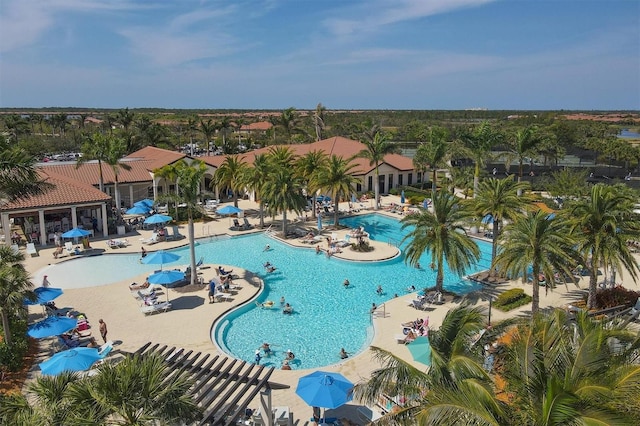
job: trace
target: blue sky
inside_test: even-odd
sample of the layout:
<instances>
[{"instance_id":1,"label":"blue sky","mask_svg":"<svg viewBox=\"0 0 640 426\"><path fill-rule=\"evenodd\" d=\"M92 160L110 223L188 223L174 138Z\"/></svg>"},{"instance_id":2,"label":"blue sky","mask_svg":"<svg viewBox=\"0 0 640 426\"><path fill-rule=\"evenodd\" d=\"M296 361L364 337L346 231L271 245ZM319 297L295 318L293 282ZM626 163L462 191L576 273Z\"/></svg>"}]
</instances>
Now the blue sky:
<instances>
[{"instance_id":1,"label":"blue sky","mask_svg":"<svg viewBox=\"0 0 640 426\"><path fill-rule=\"evenodd\" d=\"M640 109L640 0L254 0L250 1L166 0L1 0L0 5L0 107L130 107L274 109L311 109L320 101L329 109L461 109L479 107L498 109Z\"/></svg>"}]
</instances>

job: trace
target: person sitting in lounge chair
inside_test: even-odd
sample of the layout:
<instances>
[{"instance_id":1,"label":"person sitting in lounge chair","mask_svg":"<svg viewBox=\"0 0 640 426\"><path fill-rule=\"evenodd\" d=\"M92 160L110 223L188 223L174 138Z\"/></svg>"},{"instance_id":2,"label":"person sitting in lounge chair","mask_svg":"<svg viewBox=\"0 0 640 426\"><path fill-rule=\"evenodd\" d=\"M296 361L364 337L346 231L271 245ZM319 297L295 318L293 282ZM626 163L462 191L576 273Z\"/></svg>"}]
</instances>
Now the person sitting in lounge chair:
<instances>
[{"instance_id":1,"label":"person sitting in lounge chair","mask_svg":"<svg viewBox=\"0 0 640 426\"><path fill-rule=\"evenodd\" d=\"M233 270L225 271L223 267L221 265L218 267L218 271L222 276L229 275L233 272Z\"/></svg>"},{"instance_id":2,"label":"person sitting in lounge chair","mask_svg":"<svg viewBox=\"0 0 640 426\"><path fill-rule=\"evenodd\" d=\"M59 255L63 254L64 248L61 246L60 246L56 248L53 253L54 258L57 259Z\"/></svg>"},{"instance_id":3,"label":"person sitting in lounge chair","mask_svg":"<svg viewBox=\"0 0 640 426\"><path fill-rule=\"evenodd\" d=\"M130 284L130 290L139 290L148 288L150 285L150 284L147 279L145 282L141 284L134 282Z\"/></svg>"},{"instance_id":4,"label":"person sitting in lounge chair","mask_svg":"<svg viewBox=\"0 0 640 426\"><path fill-rule=\"evenodd\" d=\"M405 336L403 343L407 344L413 342L417 337L416 333L412 330L409 330Z\"/></svg>"}]
</instances>

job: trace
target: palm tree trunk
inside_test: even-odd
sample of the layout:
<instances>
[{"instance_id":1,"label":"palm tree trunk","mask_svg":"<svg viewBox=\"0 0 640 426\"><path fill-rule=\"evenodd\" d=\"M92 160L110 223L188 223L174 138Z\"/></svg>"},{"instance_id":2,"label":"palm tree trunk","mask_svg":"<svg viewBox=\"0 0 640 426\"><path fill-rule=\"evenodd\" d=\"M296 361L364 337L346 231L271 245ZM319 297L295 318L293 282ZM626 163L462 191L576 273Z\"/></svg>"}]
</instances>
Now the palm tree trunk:
<instances>
[{"instance_id":1,"label":"palm tree trunk","mask_svg":"<svg viewBox=\"0 0 640 426\"><path fill-rule=\"evenodd\" d=\"M119 187L118 175L115 172L114 186L116 209L116 217L118 220L121 216L121 209Z\"/></svg>"},{"instance_id":2,"label":"palm tree trunk","mask_svg":"<svg viewBox=\"0 0 640 426\"><path fill-rule=\"evenodd\" d=\"M539 273L539 268L534 266L533 270L532 285L532 315L534 315L538 312L539 308L539 302L540 298L539 293L539 281L538 277Z\"/></svg>"},{"instance_id":3,"label":"palm tree trunk","mask_svg":"<svg viewBox=\"0 0 640 426\"><path fill-rule=\"evenodd\" d=\"M237 192L234 188L233 193L233 202L235 207L238 207L238 197Z\"/></svg>"},{"instance_id":4,"label":"palm tree trunk","mask_svg":"<svg viewBox=\"0 0 640 426\"><path fill-rule=\"evenodd\" d=\"M8 313L3 309L1 313L2 319L2 323L4 335L4 341L6 342L7 346L11 346L12 342L12 337L10 327L10 323Z\"/></svg>"},{"instance_id":5,"label":"palm tree trunk","mask_svg":"<svg viewBox=\"0 0 640 426\"><path fill-rule=\"evenodd\" d=\"M378 165L376 164L375 172L374 193L375 200L374 201L374 210L379 210L379 206L378 202L379 196L379 174Z\"/></svg>"},{"instance_id":6,"label":"palm tree trunk","mask_svg":"<svg viewBox=\"0 0 640 426\"><path fill-rule=\"evenodd\" d=\"M283 238L286 238L286 231L287 215L286 208L283 212L283 216L282 227Z\"/></svg>"},{"instance_id":7,"label":"palm tree trunk","mask_svg":"<svg viewBox=\"0 0 640 426\"><path fill-rule=\"evenodd\" d=\"M497 240L499 229L499 225L498 221L494 216L493 220L492 233L492 247L491 268L492 272L494 268L494 263L497 253Z\"/></svg>"},{"instance_id":8,"label":"palm tree trunk","mask_svg":"<svg viewBox=\"0 0 640 426\"><path fill-rule=\"evenodd\" d=\"M443 263L442 258L438 260L437 264L436 283L435 290L441 292L443 291L443 283L444 279L443 272Z\"/></svg>"},{"instance_id":9,"label":"palm tree trunk","mask_svg":"<svg viewBox=\"0 0 640 426\"><path fill-rule=\"evenodd\" d=\"M437 189L437 185L436 181L437 177L437 170L435 169L433 169L432 174L432 199L434 199L436 194Z\"/></svg>"},{"instance_id":10,"label":"palm tree trunk","mask_svg":"<svg viewBox=\"0 0 640 426\"><path fill-rule=\"evenodd\" d=\"M474 189L473 187L474 192L473 197L476 198L478 190L479 182L480 169L480 165L478 161L475 162L474 182Z\"/></svg>"},{"instance_id":11,"label":"palm tree trunk","mask_svg":"<svg viewBox=\"0 0 640 426\"><path fill-rule=\"evenodd\" d=\"M262 201L263 200L260 200L259 205L260 227L261 229L264 228L264 205Z\"/></svg>"},{"instance_id":12,"label":"palm tree trunk","mask_svg":"<svg viewBox=\"0 0 640 426\"><path fill-rule=\"evenodd\" d=\"M195 286L197 279L197 271L195 253L194 230L194 226L193 215L189 207L188 216L188 235L189 241L190 261L191 271L190 284Z\"/></svg>"},{"instance_id":13,"label":"palm tree trunk","mask_svg":"<svg viewBox=\"0 0 640 426\"><path fill-rule=\"evenodd\" d=\"M597 273L598 269L597 266L592 266L590 270L589 288L588 290L587 309L592 309L595 307L597 288ZM592 261L593 263L593 258Z\"/></svg>"},{"instance_id":14,"label":"palm tree trunk","mask_svg":"<svg viewBox=\"0 0 640 426\"><path fill-rule=\"evenodd\" d=\"M339 196L338 194L334 194L334 201L335 199L334 206L334 227L337 231L338 228L339 222Z\"/></svg>"}]
</instances>

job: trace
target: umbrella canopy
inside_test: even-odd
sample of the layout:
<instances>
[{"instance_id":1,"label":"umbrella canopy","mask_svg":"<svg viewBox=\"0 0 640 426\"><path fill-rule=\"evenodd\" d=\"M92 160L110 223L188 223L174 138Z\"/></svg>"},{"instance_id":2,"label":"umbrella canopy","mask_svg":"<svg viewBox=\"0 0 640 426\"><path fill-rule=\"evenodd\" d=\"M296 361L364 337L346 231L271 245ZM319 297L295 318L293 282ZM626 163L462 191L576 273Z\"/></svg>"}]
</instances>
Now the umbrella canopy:
<instances>
[{"instance_id":1,"label":"umbrella canopy","mask_svg":"<svg viewBox=\"0 0 640 426\"><path fill-rule=\"evenodd\" d=\"M316 201L321 202L326 202L331 201L331 197L324 195L320 195L316 197Z\"/></svg>"},{"instance_id":2,"label":"umbrella canopy","mask_svg":"<svg viewBox=\"0 0 640 426\"><path fill-rule=\"evenodd\" d=\"M546 218L547 220L551 220L555 218L556 216L556 214L555 213L551 213L549 214L548 214Z\"/></svg>"},{"instance_id":3,"label":"umbrella canopy","mask_svg":"<svg viewBox=\"0 0 640 426\"><path fill-rule=\"evenodd\" d=\"M299 379L296 390L296 394L302 398L308 405L319 407L333 409L341 406L348 402L352 399L352 390L354 385L349 380L339 373L317 371Z\"/></svg>"},{"instance_id":4,"label":"umbrella canopy","mask_svg":"<svg viewBox=\"0 0 640 426\"><path fill-rule=\"evenodd\" d=\"M403 204L405 203L405 194L404 190L402 190L400 199L400 203Z\"/></svg>"},{"instance_id":5,"label":"umbrella canopy","mask_svg":"<svg viewBox=\"0 0 640 426\"><path fill-rule=\"evenodd\" d=\"M45 287L39 287L34 290L35 295L38 298L34 301L25 300L25 304L29 305L44 304L53 300L63 294L63 290L59 288Z\"/></svg>"},{"instance_id":6,"label":"umbrella canopy","mask_svg":"<svg viewBox=\"0 0 640 426\"><path fill-rule=\"evenodd\" d=\"M63 317L52 317L45 318L47 319L35 323L28 327L27 333L30 337L37 338L42 338L54 336L62 334L77 327L77 320L73 318Z\"/></svg>"},{"instance_id":7,"label":"umbrella canopy","mask_svg":"<svg viewBox=\"0 0 640 426\"><path fill-rule=\"evenodd\" d=\"M183 280L185 276L184 272L180 271L170 270L165 270L153 274L148 277L148 283L153 284L167 285Z\"/></svg>"},{"instance_id":8,"label":"umbrella canopy","mask_svg":"<svg viewBox=\"0 0 640 426\"><path fill-rule=\"evenodd\" d=\"M490 214L488 214L484 216L481 222L484 224L493 224L494 220L493 216Z\"/></svg>"},{"instance_id":9,"label":"umbrella canopy","mask_svg":"<svg viewBox=\"0 0 640 426\"><path fill-rule=\"evenodd\" d=\"M57 375L67 371L75 372L76 371L83 371L88 369L97 361L101 359L97 348L78 347L78 348L63 351L56 354L47 360L39 364L39 366L43 374L50 375Z\"/></svg>"},{"instance_id":10,"label":"umbrella canopy","mask_svg":"<svg viewBox=\"0 0 640 426\"><path fill-rule=\"evenodd\" d=\"M133 205L135 206L129 209L125 212L125 213L129 215L145 215L150 212L151 208L144 205Z\"/></svg>"},{"instance_id":11,"label":"umbrella canopy","mask_svg":"<svg viewBox=\"0 0 640 426\"><path fill-rule=\"evenodd\" d=\"M414 360L421 363L431 367L431 349L429 340L427 336L418 336L413 342L409 343L408 348L412 355Z\"/></svg>"},{"instance_id":12,"label":"umbrella canopy","mask_svg":"<svg viewBox=\"0 0 640 426\"><path fill-rule=\"evenodd\" d=\"M162 265L166 263L170 263L180 259L181 256L173 253L167 252L163 250L159 250L159 251L151 253L144 257L141 261L144 264L157 264Z\"/></svg>"},{"instance_id":13,"label":"umbrella canopy","mask_svg":"<svg viewBox=\"0 0 640 426\"><path fill-rule=\"evenodd\" d=\"M243 210L239 208L232 205L228 205L226 206L216 210L216 214L217 213L221 215L227 215L236 214L242 212Z\"/></svg>"},{"instance_id":14,"label":"umbrella canopy","mask_svg":"<svg viewBox=\"0 0 640 426\"><path fill-rule=\"evenodd\" d=\"M63 238L78 238L87 236L91 234L91 232L86 230L82 229L76 227L66 232L61 235Z\"/></svg>"},{"instance_id":15,"label":"umbrella canopy","mask_svg":"<svg viewBox=\"0 0 640 426\"><path fill-rule=\"evenodd\" d=\"M146 208L150 209L153 207L154 203L154 201L150 199L144 199L134 203L134 206L148 207Z\"/></svg>"},{"instance_id":16,"label":"umbrella canopy","mask_svg":"<svg viewBox=\"0 0 640 426\"><path fill-rule=\"evenodd\" d=\"M155 214L145 219L144 222L146 224L158 224L168 222L172 220L172 217L170 216L158 214Z\"/></svg>"}]
</instances>

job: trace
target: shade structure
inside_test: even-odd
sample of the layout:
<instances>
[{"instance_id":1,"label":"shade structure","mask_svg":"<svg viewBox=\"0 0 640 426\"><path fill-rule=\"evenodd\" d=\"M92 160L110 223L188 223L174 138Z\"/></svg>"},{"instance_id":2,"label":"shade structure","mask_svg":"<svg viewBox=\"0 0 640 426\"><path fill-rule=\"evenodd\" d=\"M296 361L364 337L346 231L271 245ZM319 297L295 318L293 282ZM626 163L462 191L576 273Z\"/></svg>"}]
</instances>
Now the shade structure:
<instances>
[{"instance_id":1,"label":"shade structure","mask_svg":"<svg viewBox=\"0 0 640 426\"><path fill-rule=\"evenodd\" d=\"M28 327L27 333L30 337L37 338L42 338L54 336L62 334L77 327L77 320L73 318L63 317L56 317L52 316L35 323Z\"/></svg>"},{"instance_id":2,"label":"shade structure","mask_svg":"<svg viewBox=\"0 0 640 426\"><path fill-rule=\"evenodd\" d=\"M159 224L168 222L172 220L172 217L170 216L158 214L155 214L145 219L144 222L146 224Z\"/></svg>"},{"instance_id":3,"label":"shade structure","mask_svg":"<svg viewBox=\"0 0 640 426\"><path fill-rule=\"evenodd\" d=\"M57 353L47 360L39 364L39 366L43 374L48 375L57 375L67 371L74 372L87 370L97 361L101 359L97 348L78 347Z\"/></svg>"},{"instance_id":4,"label":"shade structure","mask_svg":"<svg viewBox=\"0 0 640 426\"><path fill-rule=\"evenodd\" d=\"M481 222L484 224L493 224L494 220L493 216L490 214L488 214L484 216Z\"/></svg>"},{"instance_id":5,"label":"shade structure","mask_svg":"<svg viewBox=\"0 0 640 426\"><path fill-rule=\"evenodd\" d=\"M162 266L163 264L177 261L181 256L173 253L167 252L163 250L160 250L155 252L151 253L144 257L141 261L144 264L158 264Z\"/></svg>"},{"instance_id":6,"label":"shade structure","mask_svg":"<svg viewBox=\"0 0 640 426\"><path fill-rule=\"evenodd\" d=\"M228 205L226 206L216 210L216 214L217 213L221 215L227 215L236 214L242 212L243 210L239 208L232 205Z\"/></svg>"},{"instance_id":7,"label":"shade structure","mask_svg":"<svg viewBox=\"0 0 640 426\"><path fill-rule=\"evenodd\" d=\"M412 342L407 346L414 360L431 367L431 348L429 340L427 336L419 336Z\"/></svg>"},{"instance_id":8,"label":"shade structure","mask_svg":"<svg viewBox=\"0 0 640 426\"><path fill-rule=\"evenodd\" d=\"M405 194L404 190L402 190L400 198L400 203L403 204L405 203Z\"/></svg>"},{"instance_id":9,"label":"shade structure","mask_svg":"<svg viewBox=\"0 0 640 426\"><path fill-rule=\"evenodd\" d=\"M29 305L44 304L53 300L63 294L63 290L59 288L47 287L39 287L34 290L35 296L36 294L37 299L33 301L25 300L25 304Z\"/></svg>"},{"instance_id":10,"label":"shade structure","mask_svg":"<svg viewBox=\"0 0 640 426\"><path fill-rule=\"evenodd\" d=\"M144 200L140 200L134 203L134 207L135 206L147 207L149 209L154 206L154 201L150 199L142 199Z\"/></svg>"},{"instance_id":11,"label":"shade structure","mask_svg":"<svg viewBox=\"0 0 640 426\"><path fill-rule=\"evenodd\" d=\"M76 227L66 232L61 235L63 238L79 238L87 236L91 234L91 232L86 230L82 229Z\"/></svg>"},{"instance_id":12,"label":"shade structure","mask_svg":"<svg viewBox=\"0 0 640 426\"><path fill-rule=\"evenodd\" d=\"M311 406L333 409L341 406L348 402L352 399L352 390L354 385L345 377L338 373L320 371L316 371L299 379L296 390L296 394L302 398L305 402Z\"/></svg>"},{"instance_id":13,"label":"shade structure","mask_svg":"<svg viewBox=\"0 0 640 426\"><path fill-rule=\"evenodd\" d=\"M319 202L327 202L331 201L331 197L330 197L326 195L320 195L316 197L316 201Z\"/></svg>"},{"instance_id":14,"label":"shade structure","mask_svg":"<svg viewBox=\"0 0 640 426\"><path fill-rule=\"evenodd\" d=\"M125 212L125 213L129 215L145 215L149 213L151 209L152 208L142 205L133 205L135 206L129 209Z\"/></svg>"},{"instance_id":15,"label":"shade structure","mask_svg":"<svg viewBox=\"0 0 640 426\"><path fill-rule=\"evenodd\" d=\"M185 276L184 272L180 271L172 270L164 270L153 274L148 277L148 282L151 284L156 284L163 285L167 286L173 283L183 280Z\"/></svg>"}]
</instances>

